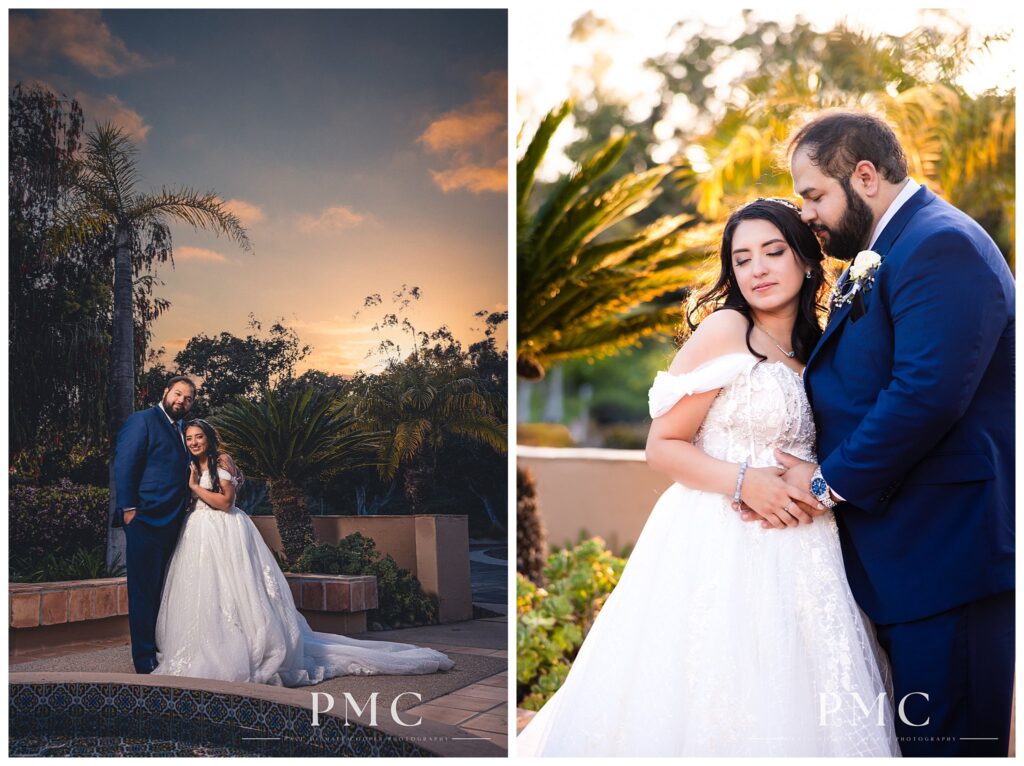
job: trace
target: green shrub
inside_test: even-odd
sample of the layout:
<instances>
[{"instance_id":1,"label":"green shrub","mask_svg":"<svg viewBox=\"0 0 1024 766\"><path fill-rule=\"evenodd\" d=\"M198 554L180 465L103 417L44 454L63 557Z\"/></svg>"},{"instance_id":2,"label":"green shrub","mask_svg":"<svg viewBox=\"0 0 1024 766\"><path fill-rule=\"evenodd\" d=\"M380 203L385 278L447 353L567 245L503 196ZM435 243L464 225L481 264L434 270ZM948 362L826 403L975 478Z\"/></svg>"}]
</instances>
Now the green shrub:
<instances>
[{"instance_id":1,"label":"green shrub","mask_svg":"<svg viewBox=\"0 0 1024 766\"><path fill-rule=\"evenodd\" d=\"M68 478L72 483L107 488L109 481L109 451L103 447L85 444L46 446L38 445L22 450L11 456L10 473L11 484L53 485Z\"/></svg>"},{"instance_id":2,"label":"green shrub","mask_svg":"<svg viewBox=\"0 0 1024 766\"><path fill-rule=\"evenodd\" d=\"M556 423L518 423L517 428L517 443L526 446L553 447L574 447L575 443L568 428L564 425Z\"/></svg>"},{"instance_id":3,"label":"green shrub","mask_svg":"<svg viewBox=\"0 0 1024 766\"><path fill-rule=\"evenodd\" d=\"M562 684L583 641L599 611L619 580L626 561L611 555L602 539L596 537L569 548L551 554L543 573L548 586L540 589L522 575L517 574L517 699L519 707L538 711Z\"/></svg>"},{"instance_id":4,"label":"green shrub","mask_svg":"<svg viewBox=\"0 0 1024 766\"><path fill-rule=\"evenodd\" d=\"M125 576L126 571L118 555L113 567L108 569L106 565L106 544L101 544L93 547L80 547L71 552L64 551L52 552L40 558L32 555L18 554L12 556L10 564L10 582L56 582Z\"/></svg>"},{"instance_id":5,"label":"green shrub","mask_svg":"<svg viewBox=\"0 0 1024 766\"><path fill-rule=\"evenodd\" d=\"M22 485L11 487L9 499L9 544L11 552L23 556L40 559L50 554L66 558L79 549L91 549L106 544L106 536L109 500L109 489L75 484L66 479L51 486L39 487Z\"/></svg>"},{"instance_id":6,"label":"green shrub","mask_svg":"<svg viewBox=\"0 0 1024 766\"><path fill-rule=\"evenodd\" d=\"M614 425L604 426L597 429L602 446L611 449L628 449L639 450L645 448L650 424L635 424L625 423Z\"/></svg>"},{"instance_id":7,"label":"green shrub","mask_svg":"<svg viewBox=\"0 0 1024 766\"><path fill-rule=\"evenodd\" d=\"M517 571L539 586L543 584L543 569L547 554L547 543L544 523L537 503L536 490L536 482L529 468L517 465L517 519L516 523L517 541L516 547L517 557Z\"/></svg>"},{"instance_id":8,"label":"green shrub","mask_svg":"<svg viewBox=\"0 0 1024 766\"><path fill-rule=\"evenodd\" d=\"M357 532L343 538L336 544L319 544L307 547L299 558L290 566L290 571L322 574L371 575L377 578L378 609L371 610L368 615L370 630L378 630L435 623L437 619L437 600L424 593L420 582L409 570L400 568L390 555L381 555L372 539Z\"/></svg>"}]
</instances>

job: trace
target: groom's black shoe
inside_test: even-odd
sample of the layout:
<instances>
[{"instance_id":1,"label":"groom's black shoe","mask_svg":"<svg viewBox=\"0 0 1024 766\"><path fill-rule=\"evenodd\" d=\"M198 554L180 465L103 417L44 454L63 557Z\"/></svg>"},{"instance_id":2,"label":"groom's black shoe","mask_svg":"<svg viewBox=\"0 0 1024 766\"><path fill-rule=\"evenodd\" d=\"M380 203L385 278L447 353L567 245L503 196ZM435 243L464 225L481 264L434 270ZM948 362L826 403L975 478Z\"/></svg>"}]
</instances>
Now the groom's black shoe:
<instances>
[{"instance_id":1,"label":"groom's black shoe","mask_svg":"<svg viewBox=\"0 0 1024 766\"><path fill-rule=\"evenodd\" d=\"M151 673L156 668L158 664L154 659L149 662L144 664L136 664L136 673L141 674L147 674Z\"/></svg>"}]
</instances>

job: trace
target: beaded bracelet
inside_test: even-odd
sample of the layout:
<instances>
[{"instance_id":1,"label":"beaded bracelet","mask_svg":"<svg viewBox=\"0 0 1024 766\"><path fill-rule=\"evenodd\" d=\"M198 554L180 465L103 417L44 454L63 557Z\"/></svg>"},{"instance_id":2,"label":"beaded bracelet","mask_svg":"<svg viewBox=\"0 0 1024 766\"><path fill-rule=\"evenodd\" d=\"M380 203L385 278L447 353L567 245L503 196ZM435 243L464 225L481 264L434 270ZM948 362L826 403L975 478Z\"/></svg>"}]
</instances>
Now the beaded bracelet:
<instances>
[{"instance_id":1,"label":"beaded bracelet","mask_svg":"<svg viewBox=\"0 0 1024 766\"><path fill-rule=\"evenodd\" d=\"M735 492L733 498L733 503L734 507L738 508L740 503L740 497L741 489L745 473L748 467L748 461L743 461L740 465L740 467Z\"/></svg>"}]
</instances>

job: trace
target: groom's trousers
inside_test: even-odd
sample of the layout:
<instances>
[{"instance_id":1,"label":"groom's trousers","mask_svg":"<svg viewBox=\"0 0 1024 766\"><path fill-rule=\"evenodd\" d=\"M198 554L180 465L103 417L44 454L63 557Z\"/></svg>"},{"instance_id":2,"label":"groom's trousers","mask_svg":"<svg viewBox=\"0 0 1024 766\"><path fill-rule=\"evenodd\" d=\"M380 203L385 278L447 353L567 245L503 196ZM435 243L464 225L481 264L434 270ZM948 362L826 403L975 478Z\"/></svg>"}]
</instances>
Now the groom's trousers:
<instances>
[{"instance_id":1,"label":"groom's trousers","mask_svg":"<svg viewBox=\"0 0 1024 766\"><path fill-rule=\"evenodd\" d=\"M913 622L877 626L878 641L892 660L896 732L903 756L983 756L1006 757L1008 749L1014 664L1014 590L986 598Z\"/></svg>"},{"instance_id":2,"label":"groom's trousers","mask_svg":"<svg viewBox=\"0 0 1024 766\"><path fill-rule=\"evenodd\" d=\"M124 528L126 537L126 560L129 622L133 663L137 673L150 673L157 665L156 653L155 630L166 569L175 548L185 515L180 513L176 519L162 526L153 526L145 523L137 516Z\"/></svg>"}]
</instances>

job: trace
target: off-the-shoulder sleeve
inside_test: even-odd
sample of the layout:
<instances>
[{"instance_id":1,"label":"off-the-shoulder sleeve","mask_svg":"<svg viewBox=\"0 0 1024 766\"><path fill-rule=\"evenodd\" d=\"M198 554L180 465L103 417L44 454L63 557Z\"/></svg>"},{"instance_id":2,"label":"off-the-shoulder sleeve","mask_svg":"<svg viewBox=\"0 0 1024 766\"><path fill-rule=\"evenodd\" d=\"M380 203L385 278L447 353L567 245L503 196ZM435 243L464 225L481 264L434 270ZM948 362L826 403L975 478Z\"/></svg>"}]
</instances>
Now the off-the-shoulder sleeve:
<instances>
[{"instance_id":1,"label":"off-the-shoulder sleeve","mask_svg":"<svg viewBox=\"0 0 1024 766\"><path fill-rule=\"evenodd\" d=\"M736 379L740 375L751 369L758 359L751 354L743 353L731 353L712 359L689 372L678 375L674 375L664 371L658 372L649 393L649 409L651 417L655 418L665 414L683 397L720 388Z\"/></svg>"},{"instance_id":2,"label":"off-the-shoulder sleeve","mask_svg":"<svg viewBox=\"0 0 1024 766\"><path fill-rule=\"evenodd\" d=\"M237 486L238 483L236 477L224 468L218 467L218 477L223 481L228 481Z\"/></svg>"}]
</instances>

